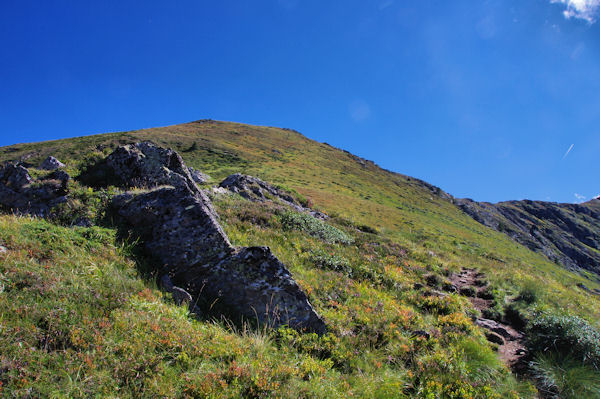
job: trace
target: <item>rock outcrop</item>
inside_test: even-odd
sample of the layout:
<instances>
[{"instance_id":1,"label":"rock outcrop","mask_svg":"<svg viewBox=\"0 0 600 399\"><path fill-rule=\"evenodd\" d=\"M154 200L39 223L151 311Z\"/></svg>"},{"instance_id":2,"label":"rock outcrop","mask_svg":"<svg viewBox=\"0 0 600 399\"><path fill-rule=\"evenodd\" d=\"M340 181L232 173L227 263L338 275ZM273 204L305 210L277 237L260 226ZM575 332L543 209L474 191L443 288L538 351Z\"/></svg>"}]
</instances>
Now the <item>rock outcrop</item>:
<instances>
[{"instance_id":1,"label":"rock outcrop","mask_svg":"<svg viewBox=\"0 0 600 399\"><path fill-rule=\"evenodd\" d=\"M208 182L210 180L210 176L202 172L191 167L188 167L189 172L191 176L195 183L199 184L203 184Z\"/></svg>"},{"instance_id":2,"label":"rock outcrop","mask_svg":"<svg viewBox=\"0 0 600 399\"><path fill-rule=\"evenodd\" d=\"M151 188L163 185L167 185L197 193L200 192L193 179L179 154L173 150L156 146L148 142L143 142L119 147L106 158L107 167L112 168L112 175L117 180L111 183L123 187Z\"/></svg>"},{"instance_id":3,"label":"rock outcrop","mask_svg":"<svg viewBox=\"0 0 600 399\"><path fill-rule=\"evenodd\" d=\"M294 209L300 212L308 212L313 216L320 219L326 219L329 217L325 214L302 206L294 197L282 190L258 178L251 176L237 173L229 176L220 183L220 187L226 189L243 197L251 201L260 202L264 202L270 200L281 203Z\"/></svg>"},{"instance_id":4,"label":"rock outcrop","mask_svg":"<svg viewBox=\"0 0 600 399\"><path fill-rule=\"evenodd\" d=\"M293 279L286 267L265 247L236 248L232 246L217 220L217 216L208 197L198 188L181 158L175 151L158 147L147 142L117 148L107 159L107 164L125 187L137 186L146 187L148 191L136 194L127 193L114 198L113 205L118 213L136 231L149 255L156 261L159 275L167 275L172 284L195 297L198 304L206 307L217 308L230 315L272 326L287 325L297 329L323 333L326 329L325 324L311 306L306 295Z\"/></svg>"},{"instance_id":5,"label":"rock outcrop","mask_svg":"<svg viewBox=\"0 0 600 399\"><path fill-rule=\"evenodd\" d=\"M570 270L585 269L600 275L600 200L596 199L582 204L566 204L527 200L503 202L495 204L483 202L476 202L469 199L455 199L454 202L460 209L480 223L503 233L532 250L543 254L551 260L561 264Z\"/></svg>"},{"instance_id":6,"label":"rock outcrop","mask_svg":"<svg viewBox=\"0 0 600 399\"><path fill-rule=\"evenodd\" d=\"M68 190L67 184L71 177L65 171L56 171L38 180L33 180L27 169L22 165L11 163L6 163L0 169L0 204L5 210L19 214L28 214L36 216L47 216L51 208L65 201Z\"/></svg>"},{"instance_id":7,"label":"rock outcrop","mask_svg":"<svg viewBox=\"0 0 600 399\"><path fill-rule=\"evenodd\" d=\"M40 169L51 170L55 170L64 167L65 165L53 156L48 156L42 163L40 166Z\"/></svg>"}]
</instances>

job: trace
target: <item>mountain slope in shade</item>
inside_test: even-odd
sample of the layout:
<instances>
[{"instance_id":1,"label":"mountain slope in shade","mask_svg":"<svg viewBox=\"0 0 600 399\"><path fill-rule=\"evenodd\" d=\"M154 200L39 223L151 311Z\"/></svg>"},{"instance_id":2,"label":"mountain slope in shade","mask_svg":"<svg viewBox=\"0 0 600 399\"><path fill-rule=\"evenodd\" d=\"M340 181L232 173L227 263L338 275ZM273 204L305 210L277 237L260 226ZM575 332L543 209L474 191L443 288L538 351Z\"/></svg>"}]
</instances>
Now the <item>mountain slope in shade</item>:
<instances>
[{"instance_id":1,"label":"mountain slope in shade","mask_svg":"<svg viewBox=\"0 0 600 399\"><path fill-rule=\"evenodd\" d=\"M559 263L572 270L584 269L600 275L600 200L596 199L582 204L568 204L526 200L502 202L495 204L483 202L476 202L469 199L456 199L455 203L466 213L482 224L505 234L534 251L541 253L553 261Z\"/></svg>"}]
</instances>

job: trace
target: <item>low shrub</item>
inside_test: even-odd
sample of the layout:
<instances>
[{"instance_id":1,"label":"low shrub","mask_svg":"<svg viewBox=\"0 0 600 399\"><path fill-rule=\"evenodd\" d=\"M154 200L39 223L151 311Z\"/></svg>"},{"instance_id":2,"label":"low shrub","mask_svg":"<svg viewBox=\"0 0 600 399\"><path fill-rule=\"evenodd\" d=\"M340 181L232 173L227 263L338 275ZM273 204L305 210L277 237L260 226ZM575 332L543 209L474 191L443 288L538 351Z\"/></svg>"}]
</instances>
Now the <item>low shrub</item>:
<instances>
[{"instance_id":1,"label":"low shrub","mask_svg":"<svg viewBox=\"0 0 600 399\"><path fill-rule=\"evenodd\" d=\"M322 269L327 269L336 271L344 274L350 277L352 276L352 269L349 262L344 258L336 254L332 253L328 253L322 250L316 250L312 251L309 257L310 261L316 266Z\"/></svg>"},{"instance_id":2,"label":"low shrub","mask_svg":"<svg viewBox=\"0 0 600 399\"><path fill-rule=\"evenodd\" d=\"M462 307L460 301L456 296L419 296L417 297L417 301L416 305L422 309L438 315L448 315L453 313L462 312Z\"/></svg>"},{"instance_id":3,"label":"low shrub","mask_svg":"<svg viewBox=\"0 0 600 399\"><path fill-rule=\"evenodd\" d=\"M487 286L487 287L478 292L477 293L477 297L488 300L493 300L499 297L498 291L490 286Z\"/></svg>"},{"instance_id":4,"label":"low shrub","mask_svg":"<svg viewBox=\"0 0 600 399\"><path fill-rule=\"evenodd\" d=\"M426 282L428 286L433 287L439 287L442 283L442 279L439 275L435 274L429 274L425 276L424 277Z\"/></svg>"},{"instance_id":5,"label":"low shrub","mask_svg":"<svg viewBox=\"0 0 600 399\"><path fill-rule=\"evenodd\" d=\"M76 183L70 183L70 192L67 201L58 205L51 210L48 219L55 223L65 226L95 224L101 221L107 214L107 210L109 206L110 200L116 191L112 188L95 191L91 188L82 186Z\"/></svg>"},{"instance_id":6,"label":"low shrub","mask_svg":"<svg viewBox=\"0 0 600 399\"><path fill-rule=\"evenodd\" d=\"M517 301L520 301L530 305L538 301L541 294L542 289L540 287L539 283L532 281L526 281L524 285L519 292L518 296L516 298Z\"/></svg>"},{"instance_id":7,"label":"low shrub","mask_svg":"<svg viewBox=\"0 0 600 399\"><path fill-rule=\"evenodd\" d=\"M558 353L566 357L568 356L597 368L600 366L600 331L592 326L585 320L576 316L564 316L549 314L543 314L535 316L527 327L528 346L532 352L544 353L545 352L553 352Z\"/></svg>"},{"instance_id":8,"label":"low shrub","mask_svg":"<svg viewBox=\"0 0 600 399\"><path fill-rule=\"evenodd\" d=\"M350 244L354 241L351 237L342 231L308 214L288 211L281 216L281 221L282 227L286 230L296 230L305 232L312 236L319 238L327 242L332 243Z\"/></svg>"}]
</instances>

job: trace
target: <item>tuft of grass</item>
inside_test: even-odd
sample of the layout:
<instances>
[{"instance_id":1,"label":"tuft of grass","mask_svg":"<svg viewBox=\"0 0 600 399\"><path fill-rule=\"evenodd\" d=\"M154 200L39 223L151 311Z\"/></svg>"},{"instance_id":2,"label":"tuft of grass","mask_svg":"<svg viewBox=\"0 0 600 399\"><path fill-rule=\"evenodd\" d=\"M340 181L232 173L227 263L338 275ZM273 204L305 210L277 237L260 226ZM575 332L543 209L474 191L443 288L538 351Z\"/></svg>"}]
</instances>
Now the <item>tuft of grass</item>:
<instances>
[{"instance_id":1,"label":"tuft of grass","mask_svg":"<svg viewBox=\"0 0 600 399\"><path fill-rule=\"evenodd\" d=\"M538 282L533 280L528 279L524 281L522 286L516 299L517 301L521 301L528 305L531 305L538 301L542 297L543 290Z\"/></svg>"},{"instance_id":2,"label":"tuft of grass","mask_svg":"<svg viewBox=\"0 0 600 399\"><path fill-rule=\"evenodd\" d=\"M539 353L531 364L531 368L534 376L538 382L541 391L548 397L558 397L566 399L576 399L583 398L594 399L600 398L600 374L597 369L591 367L572 357L565 357L555 353Z\"/></svg>"}]
</instances>

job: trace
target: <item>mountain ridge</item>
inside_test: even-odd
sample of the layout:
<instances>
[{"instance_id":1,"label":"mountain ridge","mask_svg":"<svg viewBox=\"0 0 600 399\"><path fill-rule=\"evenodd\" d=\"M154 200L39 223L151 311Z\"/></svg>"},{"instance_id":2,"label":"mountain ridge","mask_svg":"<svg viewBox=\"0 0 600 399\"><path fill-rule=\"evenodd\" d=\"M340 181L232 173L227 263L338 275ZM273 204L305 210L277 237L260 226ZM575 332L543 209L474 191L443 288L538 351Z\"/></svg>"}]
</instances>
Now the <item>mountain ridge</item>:
<instances>
[{"instance_id":1,"label":"mountain ridge","mask_svg":"<svg viewBox=\"0 0 600 399\"><path fill-rule=\"evenodd\" d=\"M469 199L454 199L457 206L480 223L505 234L534 251L542 253L551 260L573 270L585 269L600 275L600 200L594 199L582 204L574 204L527 200L515 201L505 201L493 204L485 202L476 202Z\"/></svg>"}]
</instances>

